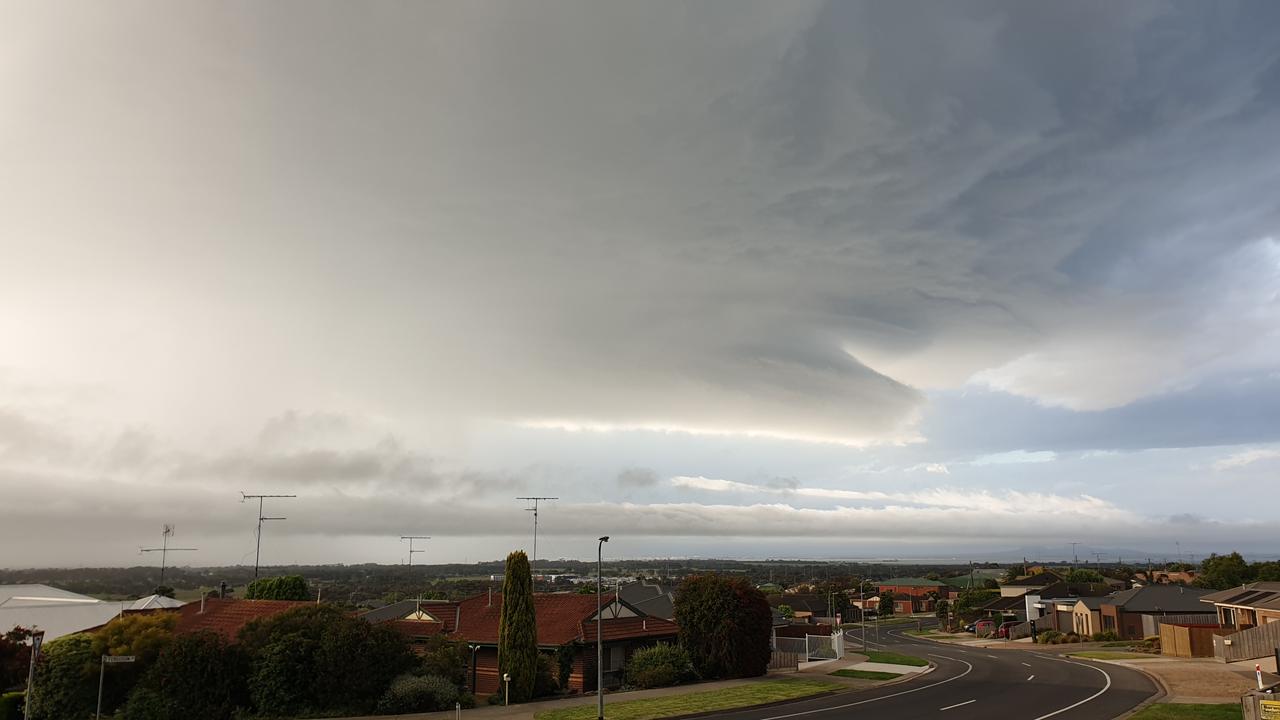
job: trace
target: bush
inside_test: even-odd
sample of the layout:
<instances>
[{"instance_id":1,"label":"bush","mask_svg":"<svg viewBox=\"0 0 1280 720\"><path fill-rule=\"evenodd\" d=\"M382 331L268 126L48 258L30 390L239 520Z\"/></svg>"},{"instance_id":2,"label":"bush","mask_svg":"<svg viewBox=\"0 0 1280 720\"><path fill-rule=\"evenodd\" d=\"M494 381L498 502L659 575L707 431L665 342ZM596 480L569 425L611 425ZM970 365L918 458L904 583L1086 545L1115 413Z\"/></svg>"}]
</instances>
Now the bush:
<instances>
[{"instance_id":1,"label":"bush","mask_svg":"<svg viewBox=\"0 0 1280 720\"><path fill-rule=\"evenodd\" d=\"M0 693L0 720L20 720L22 713L23 692Z\"/></svg>"},{"instance_id":2,"label":"bush","mask_svg":"<svg viewBox=\"0 0 1280 720\"><path fill-rule=\"evenodd\" d=\"M403 636L387 626L374 626L333 606L318 605L301 607L250 623L241 631L240 640L251 664L248 685L253 708L260 714L284 716L343 713L356 715L367 714L375 707L393 679L412 668L414 659Z\"/></svg>"},{"instance_id":3,"label":"bush","mask_svg":"<svg viewBox=\"0 0 1280 720\"><path fill-rule=\"evenodd\" d=\"M712 573L687 577L681 584L675 599L674 611L681 645L687 651L695 669L702 678L754 677L765 674L771 656L770 641L772 612L762 593L742 577L728 577Z\"/></svg>"},{"instance_id":4,"label":"bush","mask_svg":"<svg viewBox=\"0 0 1280 720\"><path fill-rule=\"evenodd\" d=\"M174 720L197 717L203 720L230 720L238 708L247 705L246 675L247 663L239 648L229 645L217 634L207 632L179 636L163 651L130 694L123 710L123 720Z\"/></svg>"},{"instance_id":5,"label":"bush","mask_svg":"<svg viewBox=\"0 0 1280 720\"><path fill-rule=\"evenodd\" d=\"M1099 642L1108 641L1117 641L1121 639L1115 631L1100 631L1102 632L1097 632L1092 635L1092 639Z\"/></svg>"},{"instance_id":6,"label":"bush","mask_svg":"<svg viewBox=\"0 0 1280 720\"><path fill-rule=\"evenodd\" d=\"M414 673L421 676L434 675L446 678L456 686L463 687L467 685L467 656L465 643L449 640L438 634L427 639L420 662L419 670Z\"/></svg>"},{"instance_id":7,"label":"bush","mask_svg":"<svg viewBox=\"0 0 1280 720\"><path fill-rule=\"evenodd\" d=\"M107 667L104 677L102 705L104 713L112 713L124 703L130 692L167 646L173 641L178 614L170 612L127 615L113 619L93 634L93 653L95 657L103 655L130 655L135 657L135 662Z\"/></svg>"},{"instance_id":8,"label":"bush","mask_svg":"<svg viewBox=\"0 0 1280 720\"><path fill-rule=\"evenodd\" d=\"M558 666L552 655L540 653L537 658L533 693L533 697L544 697L557 694L560 690L560 685L558 681Z\"/></svg>"},{"instance_id":9,"label":"bush","mask_svg":"<svg viewBox=\"0 0 1280 720\"><path fill-rule=\"evenodd\" d=\"M1053 630L1038 632L1037 642L1041 644L1056 644L1060 642L1063 635L1060 631Z\"/></svg>"},{"instance_id":10,"label":"bush","mask_svg":"<svg viewBox=\"0 0 1280 720\"><path fill-rule=\"evenodd\" d=\"M67 720L87 717L93 714L96 706L97 676L99 669L99 658L93 653L93 637L85 632L59 638L46 644L37 665L28 714L32 720Z\"/></svg>"},{"instance_id":11,"label":"bush","mask_svg":"<svg viewBox=\"0 0 1280 720\"><path fill-rule=\"evenodd\" d=\"M692 678L693 674L691 662L688 653L677 645L659 644L654 646L638 650L632 655L625 668L625 680L628 685L644 688L664 687L674 685Z\"/></svg>"},{"instance_id":12,"label":"bush","mask_svg":"<svg viewBox=\"0 0 1280 720\"><path fill-rule=\"evenodd\" d=\"M304 578L299 575L284 576L258 579L250 583L246 589L245 599L293 600L298 601L310 600L310 593Z\"/></svg>"},{"instance_id":13,"label":"bush","mask_svg":"<svg viewBox=\"0 0 1280 720\"><path fill-rule=\"evenodd\" d=\"M459 700L460 694L458 688L447 678L435 675L420 676L406 673L394 679L379 701L376 710L379 714L397 714L451 710Z\"/></svg>"}]
</instances>

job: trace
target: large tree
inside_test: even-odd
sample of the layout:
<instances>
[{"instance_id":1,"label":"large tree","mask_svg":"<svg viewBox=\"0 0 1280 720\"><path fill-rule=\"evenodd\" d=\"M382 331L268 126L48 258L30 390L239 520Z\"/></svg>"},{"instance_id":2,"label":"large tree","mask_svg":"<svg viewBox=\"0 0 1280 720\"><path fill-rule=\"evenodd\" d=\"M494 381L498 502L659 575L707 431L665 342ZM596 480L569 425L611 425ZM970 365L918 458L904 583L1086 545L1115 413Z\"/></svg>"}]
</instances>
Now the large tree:
<instances>
[{"instance_id":1,"label":"large tree","mask_svg":"<svg viewBox=\"0 0 1280 720\"><path fill-rule=\"evenodd\" d=\"M532 699L537 673L537 629L533 595L531 571L528 558L523 551L515 551L508 556L506 563L499 630L499 673L511 674L509 689L511 702L524 702Z\"/></svg>"},{"instance_id":2,"label":"large tree","mask_svg":"<svg viewBox=\"0 0 1280 720\"><path fill-rule=\"evenodd\" d=\"M246 589L246 599L259 599L305 601L312 598L305 579L300 575L285 576L262 578L251 582Z\"/></svg>"},{"instance_id":3,"label":"large tree","mask_svg":"<svg viewBox=\"0 0 1280 720\"><path fill-rule=\"evenodd\" d=\"M688 576L681 584L675 598L674 608L675 620L679 628L680 643L688 652L695 669L703 678L750 677L765 674L769 662L772 614L764 595L744 577L728 577L717 574Z\"/></svg>"},{"instance_id":4,"label":"large tree","mask_svg":"<svg viewBox=\"0 0 1280 720\"><path fill-rule=\"evenodd\" d=\"M1237 551L1226 555L1213 554L1203 560L1201 566L1200 574L1194 582L1197 586L1219 590L1224 590L1239 586L1252 581L1255 574L1255 569L1249 565Z\"/></svg>"},{"instance_id":5,"label":"large tree","mask_svg":"<svg viewBox=\"0 0 1280 720\"><path fill-rule=\"evenodd\" d=\"M890 591L886 591L881 593L879 597L878 615L894 615L894 607L895 595Z\"/></svg>"}]
</instances>

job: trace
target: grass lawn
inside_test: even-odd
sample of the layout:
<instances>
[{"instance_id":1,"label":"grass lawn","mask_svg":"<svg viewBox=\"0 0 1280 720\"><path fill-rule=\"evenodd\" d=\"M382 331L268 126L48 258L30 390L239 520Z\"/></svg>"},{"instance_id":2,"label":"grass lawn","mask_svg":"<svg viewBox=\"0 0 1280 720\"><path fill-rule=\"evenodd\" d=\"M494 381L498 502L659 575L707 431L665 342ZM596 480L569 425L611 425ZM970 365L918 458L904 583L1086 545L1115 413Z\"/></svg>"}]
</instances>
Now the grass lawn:
<instances>
[{"instance_id":1,"label":"grass lawn","mask_svg":"<svg viewBox=\"0 0 1280 720\"><path fill-rule=\"evenodd\" d=\"M890 680L900 677L899 675L892 673L872 671L866 671L847 668L829 673L829 675L870 680Z\"/></svg>"},{"instance_id":2,"label":"grass lawn","mask_svg":"<svg viewBox=\"0 0 1280 720\"><path fill-rule=\"evenodd\" d=\"M1083 652L1070 653L1070 657L1099 660L1149 659L1155 656L1150 654L1140 653L1108 651L1081 651Z\"/></svg>"},{"instance_id":3,"label":"grass lawn","mask_svg":"<svg viewBox=\"0 0 1280 720\"><path fill-rule=\"evenodd\" d=\"M1242 711L1239 704L1154 704L1131 716L1130 720L1242 720Z\"/></svg>"},{"instance_id":4,"label":"grass lawn","mask_svg":"<svg viewBox=\"0 0 1280 720\"><path fill-rule=\"evenodd\" d=\"M924 636L933 635L937 633L936 629L929 628L931 629L915 630L907 630L906 633L910 635L917 636Z\"/></svg>"},{"instance_id":5,"label":"grass lawn","mask_svg":"<svg viewBox=\"0 0 1280 720\"><path fill-rule=\"evenodd\" d=\"M731 688L638 700L608 702L607 713L610 720L651 720L695 713L733 709L810 696L845 688L828 681L804 679L782 679L761 681ZM535 720L595 720L597 711L596 705L592 703L570 708L542 711L535 714Z\"/></svg>"},{"instance_id":6,"label":"grass lawn","mask_svg":"<svg viewBox=\"0 0 1280 720\"><path fill-rule=\"evenodd\" d=\"M908 655L890 652L869 650L865 653L868 657L868 661L880 663L921 667L928 665L928 661L922 658Z\"/></svg>"}]
</instances>

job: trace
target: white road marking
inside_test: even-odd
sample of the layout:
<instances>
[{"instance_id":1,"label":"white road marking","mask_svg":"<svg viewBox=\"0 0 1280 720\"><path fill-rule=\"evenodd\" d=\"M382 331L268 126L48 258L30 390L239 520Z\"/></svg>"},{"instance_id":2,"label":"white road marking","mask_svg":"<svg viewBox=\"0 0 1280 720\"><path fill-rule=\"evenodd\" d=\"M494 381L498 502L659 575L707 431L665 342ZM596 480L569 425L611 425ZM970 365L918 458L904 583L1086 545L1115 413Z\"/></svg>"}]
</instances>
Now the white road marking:
<instances>
[{"instance_id":1,"label":"white road marking","mask_svg":"<svg viewBox=\"0 0 1280 720\"><path fill-rule=\"evenodd\" d=\"M971 700L944 707L939 709L940 712L952 709L970 704L976 702L976 699L971 699Z\"/></svg>"},{"instance_id":2,"label":"white road marking","mask_svg":"<svg viewBox=\"0 0 1280 720\"><path fill-rule=\"evenodd\" d=\"M1030 681L1034 679L1035 675L1033 674L1027 678L1027 681Z\"/></svg>"},{"instance_id":3,"label":"white road marking","mask_svg":"<svg viewBox=\"0 0 1280 720\"><path fill-rule=\"evenodd\" d=\"M1035 718L1034 720L1044 720L1062 713L1084 704L1100 696L1109 690L1112 684L1112 680L1109 674L1100 668L1082 663L1064 660L1059 661L1070 664L1079 665L1092 669L1101 673L1105 677L1106 682L1103 688L1096 693L1084 699L1073 704Z\"/></svg>"},{"instance_id":4,"label":"white road marking","mask_svg":"<svg viewBox=\"0 0 1280 720\"><path fill-rule=\"evenodd\" d=\"M963 673L941 681L892 694L831 707L816 709L785 714L762 719L763 720L780 720L838 710L910 694L948 683L959 679L973 672L973 666L965 661L954 658L954 662L959 662L966 665L966 669Z\"/></svg>"},{"instance_id":5,"label":"white road marking","mask_svg":"<svg viewBox=\"0 0 1280 720\"><path fill-rule=\"evenodd\" d=\"M1020 663L1027 667L1032 667L1032 665L1028 663L1024 662Z\"/></svg>"}]
</instances>

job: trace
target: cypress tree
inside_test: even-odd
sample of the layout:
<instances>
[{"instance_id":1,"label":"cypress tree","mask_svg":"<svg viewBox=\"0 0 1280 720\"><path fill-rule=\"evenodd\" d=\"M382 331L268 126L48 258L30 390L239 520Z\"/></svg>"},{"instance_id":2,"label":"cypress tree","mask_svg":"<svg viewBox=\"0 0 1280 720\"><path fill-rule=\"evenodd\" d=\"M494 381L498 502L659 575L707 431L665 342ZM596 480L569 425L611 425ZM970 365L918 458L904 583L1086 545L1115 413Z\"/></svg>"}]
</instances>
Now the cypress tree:
<instances>
[{"instance_id":1,"label":"cypress tree","mask_svg":"<svg viewBox=\"0 0 1280 720\"><path fill-rule=\"evenodd\" d=\"M524 702L532 699L537 670L537 633L530 564L524 551L514 551L507 557L502 597L502 604L499 631L499 673L509 673L511 677L510 688L510 702Z\"/></svg>"}]
</instances>

